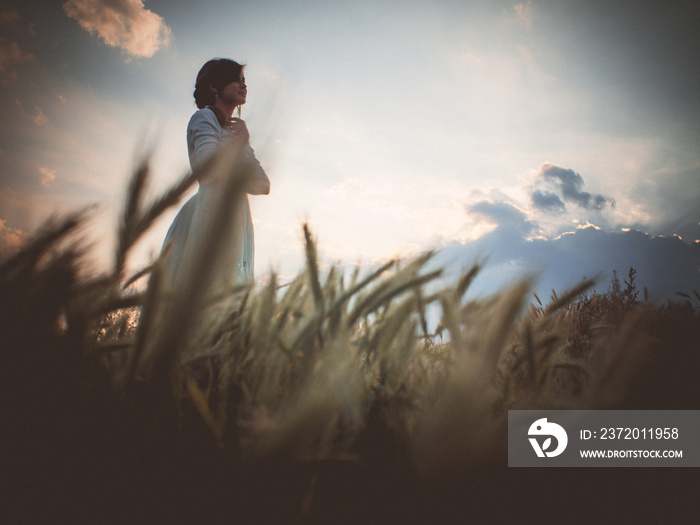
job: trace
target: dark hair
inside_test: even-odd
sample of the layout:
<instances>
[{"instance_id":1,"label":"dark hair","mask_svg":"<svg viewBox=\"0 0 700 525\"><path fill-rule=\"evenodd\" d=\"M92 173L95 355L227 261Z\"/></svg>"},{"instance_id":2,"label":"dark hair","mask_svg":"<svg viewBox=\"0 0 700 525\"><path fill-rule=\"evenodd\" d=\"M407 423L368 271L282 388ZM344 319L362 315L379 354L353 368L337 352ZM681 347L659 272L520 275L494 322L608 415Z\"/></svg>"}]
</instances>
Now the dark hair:
<instances>
[{"instance_id":1,"label":"dark hair","mask_svg":"<svg viewBox=\"0 0 700 525\"><path fill-rule=\"evenodd\" d=\"M219 58L210 60L204 64L198 73L195 86L195 90L193 94L197 107L200 109L215 103L215 94L211 91L210 86L220 91L226 85L239 79L244 66L232 60Z\"/></svg>"}]
</instances>

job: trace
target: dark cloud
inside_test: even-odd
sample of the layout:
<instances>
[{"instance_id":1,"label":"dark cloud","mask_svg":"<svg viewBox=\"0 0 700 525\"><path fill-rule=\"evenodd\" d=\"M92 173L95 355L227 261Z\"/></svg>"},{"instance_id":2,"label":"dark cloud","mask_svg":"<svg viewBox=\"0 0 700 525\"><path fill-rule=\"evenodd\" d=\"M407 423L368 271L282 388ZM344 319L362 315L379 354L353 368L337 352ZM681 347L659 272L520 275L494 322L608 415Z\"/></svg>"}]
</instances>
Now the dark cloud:
<instances>
[{"instance_id":1,"label":"dark cloud","mask_svg":"<svg viewBox=\"0 0 700 525\"><path fill-rule=\"evenodd\" d=\"M700 291L700 242L687 242L676 236L651 235L636 229L609 231L594 226L582 227L549 239L533 235L540 231L539 224L528 217L527 213L507 201L488 201L484 200L469 207L467 212L485 217L497 226L494 230L476 240L465 244L453 243L441 251L436 262L448 268L462 268L478 261L487 261L472 291L476 295L498 291L525 277L536 276L533 292L543 299L548 298L552 289L561 292L578 284L584 277L598 279L597 290L602 291L608 289L613 270L625 276L630 266L637 270L638 289L648 288L650 301L678 300L677 292ZM562 196L595 206L596 196L584 197L583 180L578 173L548 164L542 174L559 185ZM557 194L534 190L531 195L536 208L554 210L563 209L564 204Z\"/></svg>"},{"instance_id":2,"label":"dark cloud","mask_svg":"<svg viewBox=\"0 0 700 525\"><path fill-rule=\"evenodd\" d=\"M596 288L604 292L609 285L613 270L617 270L618 275L626 275L629 267L637 269L637 283L640 290L647 287L650 300L658 302L678 299L677 292L689 293L695 290L700 291L700 243L689 243L674 237L653 236L637 231L608 232L591 227L578 230L551 240L514 238L510 229L500 227L476 241L465 244L454 244L447 247L439 254L440 262L450 267L465 267L480 259L487 261L473 290L474 294L489 293L503 289L519 279L531 275L537 276L533 290L543 300L549 297L551 290L561 292L574 286L585 277L599 279Z\"/></svg>"},{"instance_id":3,"label":"dark cloud","mask_svg":"<svg viewBox=\"0 0 700 525\"><path fill-rule=\"evenodd\" d=\"M531 194L533 204L536 208L546 211L560 212L565 210L564 201L573 203L585 209L592 210L603 210L608 203L614 208L615 200L601 194L592 194L583 190L584 181L581 175L573 170L560 167L551 163L544 163L540 168L540 178L550 187L558 191L562 199L556 194L548 191L534 190Z\"/></svg>"},{"instance_id":4,"label":"dark cloud","mask_svg":"<svg viewBox=\"0 0 700 525\"><path fill-rule=\"evenodd\" d=\"M561 213L565 211L565 205L559 197L559 196L551 192L546 191L534 190L531 195L532 203L534 207L541 210L550 212Z\"/></svg>"},{"instance_id":5,"label":"dark cloud","mask_svg":"<svg viewBox=\"0 0 700 525\"><path fill-rule=\"evenodd\" d=\"M496 223L501 228L519 232L525 234L530 233L534 227L534 223L528 219L524 212L509 202L501 201L496 202L486 200L475 203L468 208L469 212L478 214Z\"/></svg>"}]
</instances>

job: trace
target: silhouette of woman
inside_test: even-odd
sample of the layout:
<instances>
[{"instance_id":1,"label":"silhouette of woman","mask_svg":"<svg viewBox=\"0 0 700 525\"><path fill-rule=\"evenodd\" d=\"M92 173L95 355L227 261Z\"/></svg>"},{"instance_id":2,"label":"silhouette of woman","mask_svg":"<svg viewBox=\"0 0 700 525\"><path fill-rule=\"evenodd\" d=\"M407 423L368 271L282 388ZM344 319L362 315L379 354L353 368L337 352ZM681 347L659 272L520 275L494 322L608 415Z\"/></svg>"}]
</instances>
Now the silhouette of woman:
<instances>
[{"instance_id":1,"label":"silhouette of woman","mask_svg":"<svg viewBox=\"0 0 700 525\"><path fill-rule=\"evenodd\" d=\"M194 247L194 236L202 234L201 225L216 199L220 198L225 181L219 180L213 175L198 171L220 147L240 148L239 163L254 173L245 187L246 194L267 195L270 190L270 181L257 159L249 143L249 134L246 124L240 117L240 108L246 102L247 88L244 75L244 66L230 59L213 59L204 64L197 76L194 97L198 109L190 119L187 129L187 140L189 159L192 170L198 176L199 190L179 211L168 231L163 246L164 251L168 246L171 251L164 270L170 284L174 284L182 267L183 258ZM240 208L234 211L237 217L233 238L222 239L223 260L217 280L223 279L224 284L245 284L253 281L254 249L254 232L248 199L245 195L234 204ZM238 117L232 117L236 109Z\"/></svg>"}]
</instances>

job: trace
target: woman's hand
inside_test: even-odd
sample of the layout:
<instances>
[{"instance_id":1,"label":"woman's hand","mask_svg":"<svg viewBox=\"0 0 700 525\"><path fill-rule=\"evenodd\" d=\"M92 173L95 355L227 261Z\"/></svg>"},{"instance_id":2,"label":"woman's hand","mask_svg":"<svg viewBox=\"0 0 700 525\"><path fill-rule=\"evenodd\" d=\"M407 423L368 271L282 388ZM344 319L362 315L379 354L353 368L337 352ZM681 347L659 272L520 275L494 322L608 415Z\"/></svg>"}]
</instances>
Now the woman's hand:
<instances>
[{"instance_id":1,"label":"woman's hand","mask_svg":"<svg viewBox=\"0 0 700 525\"><path fill-rule=\"evenodd\" d=\"M253 152L249 145L249 132L246 124L241 118L231 118L229 128L233 135L233 144L236 149L239 149L239 154L243 155L242 161L252 163L256 168L256 176L251 179L246 187L246 192L255 195L267 195L270 191L270 182L261 166L255 157Z\"/></svg>"},{"instance_id":2,"label":"woman's hand","mask_svg":"<svg viewBox=\"0 0 700 525\"><path fill-rule=\"evenodd\" d=\"M241 141L244 144L248 142L250 137L246 122L239 118L231 118L229 128L237 141Z\"/></svg>"}]
</instances>

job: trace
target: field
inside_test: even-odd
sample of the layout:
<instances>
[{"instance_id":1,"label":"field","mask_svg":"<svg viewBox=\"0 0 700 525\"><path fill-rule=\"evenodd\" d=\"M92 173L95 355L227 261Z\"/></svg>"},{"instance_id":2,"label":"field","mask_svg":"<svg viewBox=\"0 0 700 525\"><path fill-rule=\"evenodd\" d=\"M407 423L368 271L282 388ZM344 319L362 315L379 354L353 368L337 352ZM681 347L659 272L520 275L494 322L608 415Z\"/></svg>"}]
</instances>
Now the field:
<instances>
[{"instance_id":1,"label":"field","mask_svg":"<svg viewBox=\"0 0 700 525\"><path fill-rule=\"evenodd\" d=\"M589 281L544 301L532 295L527 279L486 298L471 298L469 288L480 267L469 268L458 281L445 284L429 253L408 261L392 260L366 275L319 263L311 228L304 224L306 269L284 284L273 274L256 286L227 285L218 281L216 247L226 234L219 225L233 223L228 202L239 194L246 176L236 172L183 271L185 276L172 286L163 278L164 258L134 276L124 273L130 250L155 219L195 182L191 174L160 199L145 203L148 160L135 173L124 210L112 269L85 268L86 245L78 235L90 212L79 212L48 224L18 253L0 263L0 388L2 392L3 470L8 483L3 508L16 514L13 522L85 522L406 523L534 521L542 511L572 522L617 518L682 520L699 477L688 469L507 469L506 418L508 409L699 409L700 296L694 290L681 290L678 301L656 306L646 301L632 268L621 283L615 276L607 293L593 293ZM236 163L222 156L206 169L225 170ZM427 309L439 312L437 324L428 321Z\"/></svg>"}]
</instances>

